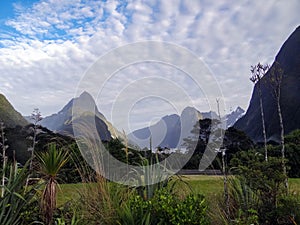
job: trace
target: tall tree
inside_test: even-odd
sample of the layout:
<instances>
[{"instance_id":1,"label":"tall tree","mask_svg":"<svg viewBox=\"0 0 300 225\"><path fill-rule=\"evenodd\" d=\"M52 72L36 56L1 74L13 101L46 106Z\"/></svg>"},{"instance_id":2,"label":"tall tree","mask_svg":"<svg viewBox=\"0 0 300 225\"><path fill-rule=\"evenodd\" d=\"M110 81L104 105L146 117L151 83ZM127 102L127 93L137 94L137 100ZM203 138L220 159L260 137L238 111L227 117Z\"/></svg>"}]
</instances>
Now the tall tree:
<instances>
[{"instance_id":1,"label":"tall tree","mask_svg":"<svg viewBox=\"0 0 300 225\"><path fill-rule=\"evenodd\" d=\"M257 84L259 94L260 106L261 115L262 121L262 128L264 139L265 158L266 162L268 159L267 141L266 134L266 130L265 126L264 113L262 100L261 81L261 80L269 69L269 65L268 64L264 65L260 63L256 64L258 65L251 66L251 71L252 75L250 78L251 81L255 84Z\"/></svg>"},{"instance_id":2,"label":"tall tree","mask_svg":"<svg viewBox=\"0 0 300 225\"><path fill-rule=\"evenodd\" d=\"M58 183L57 181L57 177L62 167L66 164L68 160L67 151L63 152L60 148L60 150L57 149L55 144L49 144L49 150L45 152L41 152L36 155L39 167L39 172L44 176L43 179L45 180L46 184L43 192L41 201L42 211L44 215L45 222L47 225L51 224L53 218L53 214L56 207L56 201L57 187Z\"/></svg>"},{"instance_id":3,"label":"tall tree","mask_svg":"<svg viewBox=\"0 0 300 225\"><path fill-rule=\"evenodd\" d=\"M282 162L283 172L286 177L285 182L285 186L288 191L288 181L286 168L285 159L285 152L284 131L284 127L282 113L280 101L281 95L281 89L282 79L284 72L279 62L275 61L271 69L269 77L268 76L268 81L271 87L272 93L275 99L276 103L279 120L280 130L280 142L281 148Z\"/></svg>"}]
</instances>

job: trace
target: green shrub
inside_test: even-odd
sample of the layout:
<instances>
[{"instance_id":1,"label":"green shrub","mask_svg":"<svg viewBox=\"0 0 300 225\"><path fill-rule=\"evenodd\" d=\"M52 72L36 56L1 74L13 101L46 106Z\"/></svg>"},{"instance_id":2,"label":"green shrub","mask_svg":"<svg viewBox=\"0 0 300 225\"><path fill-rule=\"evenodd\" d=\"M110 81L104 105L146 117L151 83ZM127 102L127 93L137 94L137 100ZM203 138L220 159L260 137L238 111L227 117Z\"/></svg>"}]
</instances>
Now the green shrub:
<instances>
[{"instance_id":1,"label":"green shrub","mask_svg":"<svg viewBox=\"0 0 300 225\"><path fill-rule=\"evenodd\" d=\"M235 179L237 185L229 186L231 207L230 215L224 215L228 219L234 220L238 224L246 224L250 223L257 224L270 224L274 225L278 224L298 224L300 217L300 201L296 195L291 195L285 188L284 183L286 178L282 168L282 161L280 157L269 157L267 162L264 160L263 155L254 151L250 151L246 152L241 152L237 154L235 159L230 163L235 164L237 169L235 170L236 174ZM254 222L250 221L254 218ZM242 221L245 223L240 223Z\"/></svg>"},{"instance_id":2,"label":"green shrub","mask_svg":"<svg viewBox=\"0 0 300 225\"><path fill-rule=\"evenodd\" d=\"M191 225L195 224L204 225L209 224L209 220L207 214L207 204L203 195L197 194L191 194L187 196L182 199L174 194L169 192L171 191L167 188L162 188L164 189L157 190L154 195L152 199L144 200L140 195L134 195L128 202L126 207L130 210L131 214L131 218L132 224L162 224ZM128 218L128 215L126 219L120 218L119 224L129 224L125 222Z\"/></svg>"}]
</instances>

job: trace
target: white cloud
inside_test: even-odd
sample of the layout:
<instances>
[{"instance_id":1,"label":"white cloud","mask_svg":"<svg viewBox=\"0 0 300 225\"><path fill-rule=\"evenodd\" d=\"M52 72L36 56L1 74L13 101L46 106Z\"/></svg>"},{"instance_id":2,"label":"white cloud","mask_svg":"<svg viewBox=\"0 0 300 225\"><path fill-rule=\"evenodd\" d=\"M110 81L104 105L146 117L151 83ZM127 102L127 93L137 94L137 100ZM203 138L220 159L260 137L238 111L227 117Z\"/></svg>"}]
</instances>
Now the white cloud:
<instances>
[{"instance_id":1,"label":"white cloud","mask_svg":"<svg viewBox=\"0 0 300 225\"><path fill-rule=\"evenodd\" d=\"M0 31L0 91L7 95L15 107L25 114L29 114L34 107L39 107L44 114L50 114L56 112L72 97L83 74L96 59L111 50L124 44L145 40L158 40L174 43L185 47L203 59L215 76L221 86L228 107L239 105L246 109L253 87L248 80L250 65L260 61L268 63L272 62L280 47L293 30L300 24L298 13L300 6L299 0L290 0L288 4L283 1L267 0L263 2L259 1L209 1L205 0L197 1L146 1L134 0L126 2L122 1L74 0L61 1L57 0L43 0L35 3L31 8L24 8L21 2L14 5L17 16L6 21L6 25L10 30ZM138 73L144 70L140 68L131 75L117 77L110 89L136 78ZM203 102L199 95L194 101ZM182 84L185 88L188 83L182 79Z\"/></svg>"}]
</instances>

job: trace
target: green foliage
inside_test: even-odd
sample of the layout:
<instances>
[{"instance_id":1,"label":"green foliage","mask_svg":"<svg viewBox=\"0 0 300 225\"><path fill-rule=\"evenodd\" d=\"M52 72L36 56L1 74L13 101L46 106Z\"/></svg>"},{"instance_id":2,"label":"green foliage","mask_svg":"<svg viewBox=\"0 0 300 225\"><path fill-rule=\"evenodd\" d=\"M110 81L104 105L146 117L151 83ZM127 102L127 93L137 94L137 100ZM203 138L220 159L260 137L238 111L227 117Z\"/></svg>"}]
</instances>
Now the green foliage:
<instances>
[{"instance_id":1,"label":"green foliage","mask_svg":"<svg viewBox=\"0 0 300 225\"><path fill-rule=\"evenodd\" d=\"M146 199L151 199L156 191L162 188L167 186L170 180L170 176L167 171L165 167L160 164L158 164L159 161L157 155L156 160L157 164L153 164L151 160L144 158L142 158L142 163L140 166L140 170L134 171L136 172L136 176L135 176L137 184L135 185L139 186L136 189L138 193L143 199L148 200Z\"/></svg>"},{"instance_id":2,"label":"green foliage","mask_svg":"<svg viewBox=\"0 0 300 225\"><path fill-rule=\"evenodd\" d=\"M300 162L300 130L296 130L292 132L285 137L285 144L287 163L288 168L289 166L288 176L291 177L300 177L300 172L299 168Z\"/></svg>"},{"instance_id":3,"label":"green foliage","mask_svg":"<svg viewBox=\"0 0 300 225\"><path fill-rule=\"evenodd\" d=\"M157 190L154 195L152 199L144 200L140 195L133 195L132 197L125 206L126 210L126 217L121 217L125 215L123 214L120 218L119 224L172 224L181 225L185 224L189 225L195 224L204 225L209 224L209 220L207 214L207 204L203 196L199 194L191 194L183 198L178 197L167 188L162 188L164 189ZM129 217L130 219L131 223L127 223Z\"/></svg>"},{"instance_id":4,"label":"green foliage","mask_svg":"<svg viewBox=\"0 0 300 225\"><path fill-rule=\"evenodd\" d=\"M235 185L230 185L231 201L231 205L236 206L231 208L231 215L227 215L227 217L233 218L237 221L247 221L258 218L257 222L253 224L295 224L299 222L299 216L300 204L299 200L296 196L286 193L284 185L286 177L283 171L281 157L268 157L268 161L265 161L263 154L252 150L247 152L239 152L231 162L236 168Z\"/></svg>"},{"instance_id":5,"label":"green foliage","mask_svg":"<svg viewBox=\"0 0 300 225\"><path fill-rule=\"evenodd\" d=\"M126 187L115 183L109 182L101 176L97 176L97 183L91 183L87 184L85 188L79 193L80 197L79 204L79 209L82 213L84 215L83 219L82 224L105 224L109 225L112 224L116 224L118 217L118 212L123 210L122 202L126 201L132 190L126 188Z\"/></svg>"},{"instance_id":6,"label":"green foliage","mask_svg":"<svg viewBox=\"0 0 300 225\"><path fill-rule=\"evenodd\" d=\"M191 158L184 167L184 169L198 169L200 161L204 152L205 152L206 146L209 140L210 135L213 129L216 129L219 121L214 119L213 120L209 119L202 119L204 120L199 120L199 122L195 124L193 130L190 132L195 136L188 138L184 139L184 145L189 151L193 151L193 154ZM226 160L228 164L233 156L235 154L240 151L244 151L253 148L254 144L248 136L245 133L234 128L230 127L225 131L223 141L223 147L226 148ZM211 168L217 169L221 169L220 163L221 159L221 156L219 156L212 162Z\"/></svg>"},{"instance_id":7,"label":"green foliage","mask_svg":"<svg viewBox=\"0 0 300 225\"><path fill-rule=\"evenodd\" d=\"M23 211L21 215L21 219L22 223L20 223L26 225L29 224L43 224L43 217L41 213L40 206L40 190L38 190L33 197L23 209Z\"/></svg>"},{"instance_id":8,"label":"green foliage","mask_svg":"<svg viewBox=\"0 0 300 225\"><path fill-rule=\"evenodd\" d=\"M248 151L248 150L253 148L254 146L254 144L248 136L243 132L234 128L235 127L229 127L225 132L223 143L223 144L226 149L226 152L228 163L236 153L242 151Z\"/></svg>"},{"instance_id":9,"label":"green foliage","mask_svg":"<svg viewBox=\"0 0 300 225\"><path fill-rule=\"evenodd\" d=\"M246 180L241 177L235 178L231 177L228 179L229 201L229 209L230 215L226 215L227 218L233 221L233 224L258 224L258 213L257 209L260 202L259 195L258 197L257 192L253 191L247 184ZM224 204L222 208L225 208Z\"/></svg>"},{"instance_id":10,"label":"green foliage","mask_svg":"<svg viewBox=\"0 0 300 225\"><path fill-rule=\"evenodd\" d=\"M49 144L49 150L45 152L38 152L36 156L39 163L39 172L43 175L47 177L52 177L56 178L56 177L61 169L66 163L68 159L67 153L57 149L55 144L51 143L53 144Z\"/></svg>"},{"instance_id":11,"label":"green foliage","mask_svg":"<svg viewBox=\"0 0 300 225\"><path fill-rule=\"evenodd\" d=\"M29 190L24 190L23 188L25 184L27 177L28 173L26 168L18 169L16 164L12 164L7 167L8 172L7 181L6 185L4 186L5 190L4 195L0 200L0 225L7 225L22 224L22 216L25 212L28 205L37 191L33 188ZM2 171L2 173L6 171Z\"/></svg>"},{"instance_id":12,"label":"green foliage","mask_svg":"<svg viewBox=\"0 0 300 225\"><path fill-rule=\"evenodd\" d=\"M136 165L140 163L141 161L140 154L141 153L133 149L126 147L117 137L116 139L112 139L109 141L104 143L104 146L107 148L111 155L119 161L124 162L122 163L127 163L131 165ZM125 150L125 149L129 150L127 154ZM128 159L126 155L126 153L128 156Z\"/></svg>"},{"instance_id":13,"label":"green foliage","mask_svg":"<svg viewBox=\"0 0 300 225\"><path fill-rule=\"evenodd\" d=\"M65 208L60 214L60 217L58 217L54 220L54 224L57 225L81 225L81 218L78 217L75 211L72 212L70 216L70 213L68 209L66 212Z\"/></svg>"},{"instance_id":14,"label":"green foliage","mask_svg":"<svg viewBox=\"0 0 300 225\"><path fill-rule=\"evenodd\" d=\"M87 164L84 159L80 152L76 143L71 143L63 147L61 147L62 151L64 151L68 153L69 159L61 170L60 172L59 181L62 183L79 183L82 181L81 176L78 169L78 162L81 162L81 164Z\"/></svg>"},{"instance_id":15,"label":"green foliage","mask_svg":"<svg viewBox=\"0 0 300 225\"><path fill-rule=\"evenodd\" d=\"M32 141L34 134L34 126L35 125L31 124L23 127L19 126L12 128L6 128L5 131L7 140L7 144L9 145L8 151L8 155L11 161L14 157L20 164L25 164L27 160L31 157L30 153L28 150L29 147L32 147ZM71 145L76 143L72 137L66 136L61 135L57 133L52 133L54 132L42 127L38 127L39 131L36 137L35 151L39 152L42 151L46 151L48 147L49 143L55 143L60 148L64 148ZM14 153L14 149L15 151L15 156Z\"/></svg>"},{"instance_id":16,"label":"green foliage","mask_svg":"<svg viewBox=\"0 0 300 225\"><path fill-rule=\"evenodd\" d=\"M299 224L300 222L300 200L299 195L294 194L290 194L286 196L280 196L276 212L278 219L279 224Z\"/></svg>"}]
</instances>

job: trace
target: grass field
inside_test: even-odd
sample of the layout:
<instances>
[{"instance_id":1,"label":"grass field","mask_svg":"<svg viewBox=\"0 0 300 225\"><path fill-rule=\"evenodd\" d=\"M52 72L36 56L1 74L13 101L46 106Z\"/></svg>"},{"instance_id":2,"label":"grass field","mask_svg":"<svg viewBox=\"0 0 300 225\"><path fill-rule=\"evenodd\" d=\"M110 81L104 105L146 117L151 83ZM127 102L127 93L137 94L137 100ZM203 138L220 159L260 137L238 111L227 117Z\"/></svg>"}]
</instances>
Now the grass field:
<instances>
[{"instance_id":1,"label":"grass field","mask_svg":"<svg viewBox=\"0 0 300 225\"><path fill-rule=\"evenodd\" d=\"M195 175L185 175L182 180L186 181L191 188L194 193L200 193L205 195L209 202L211 200L216 196L222 194L223 188L223 176ZM86 184L79 183L77 184L64 184L60 185L60 189L58 195L57 202L59 206L70 200L79 198L79 192L82 191ZM300 193L300 178L289 178L289 188L291 192Z\"/></svg>"}]
</instances>

